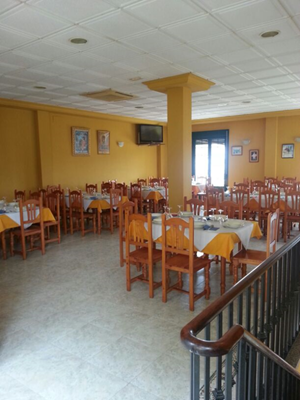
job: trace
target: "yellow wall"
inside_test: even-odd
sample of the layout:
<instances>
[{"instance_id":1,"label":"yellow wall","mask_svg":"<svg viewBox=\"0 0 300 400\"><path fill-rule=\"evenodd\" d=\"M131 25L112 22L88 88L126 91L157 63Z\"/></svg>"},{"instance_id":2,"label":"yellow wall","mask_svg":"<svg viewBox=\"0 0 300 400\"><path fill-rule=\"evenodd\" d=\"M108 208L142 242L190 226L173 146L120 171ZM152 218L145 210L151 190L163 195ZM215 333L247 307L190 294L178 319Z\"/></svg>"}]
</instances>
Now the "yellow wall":
<instances>
[{"instance_id":1,"label":"yellow wall","mask_svg":"<svg viewBox=\"0 0 300 400\"><path fill-rule=\"evenodd\" d=\"M34 111L21 109L17 110L5 107L0 107L0 198L6 196L8 201L14 197L14 189L22 190L26 189L27 191L36 189L40 186L41 180L39 164L39 150L36 116Z\"/></svg>"},{"instance_id":2,"label":"yellow wall","mask_svg":"<svg viewBox=\"0 0 300 400\"><path fill-rule=\"evenodd\" d=\"M278 155L277 160L277 173L280 178L283 176L290 177L298 176L297 177L300 181L300 143L295 142L294 139L296 137L300 137L300 116L292 116L288 117L282 117L278 119L278 136L277 151ZM282 159L281 154L282 144L290 144L288 143L294 144L294 150L295 150L293 159Z\"/></svg>"},{"instance_id":3,"label":"yellow wall","mask_svg":"<svg viewBox=\"0 0 300 400\"><path fill-rule=\"evenodd\" d=\"M203 131L209 131L227 129L229 130L229 152L228 165L229 169L228 174L228 184L232 186L234 181L238 182L242 182L244 177L248 177L251 179L263 179L264 175L265 141L265 119L259 119L238 121L220 122L221 123L197 124L193 125L192 132ZM249 163L249 149L259 149L259 163ZM242 156L231 156L231 147L236 145L244 147ZM250 139L250 144L246 146L241 143L241 139Z\"/></svg>"},{"instance_id":4,"label":"yellow wall","mask_svg":"<svg viewBox=\"0 0 300 400\"><path fill-rule=\"evenodd\" d=\"M0 166L1 170L0 191L0 197L5 196L10 200L13 196L13 189L35 190L46 185L59 183L64 187L75 187L84 188L87 182L100 184L103 180L114 179L124 181L128 184L140 177L157 176L161 165L161 172L166 173L164 156L156 146L136 146L136 123L155 123L155 122L103 115L90 112L2 100L0 104ZM71 126L90 128L91 155L84 157L72 156L71 135ZM96 130L110 130L110 155L97 155ZM120 149L117 145L117 141L124 141L124 147Z\"/></svg>"}]
</instances>

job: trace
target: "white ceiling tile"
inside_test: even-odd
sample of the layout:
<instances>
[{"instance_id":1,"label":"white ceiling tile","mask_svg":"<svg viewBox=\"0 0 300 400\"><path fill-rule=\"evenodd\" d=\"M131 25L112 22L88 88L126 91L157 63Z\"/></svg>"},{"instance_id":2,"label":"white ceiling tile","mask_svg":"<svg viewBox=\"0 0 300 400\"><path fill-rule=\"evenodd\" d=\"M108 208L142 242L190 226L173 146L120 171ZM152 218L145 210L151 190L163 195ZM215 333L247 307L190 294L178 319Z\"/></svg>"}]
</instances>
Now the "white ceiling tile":
<instances>
[{"instance_id":1,"label":"white ceiling tile","mask_svg":"<svg viewBox=\"0 0 300 400\"><path fill-rule=\"evenodd\" d=\"M269 21L283 17L287 15L284 11L269 0L263 0L256 2L244 2L239 6L219 12L220 17L235 30L243 29L247 27L258 26L256 25L264 24Z\"/></svg>"},{"instance_id":2,"label":"white ceiling tile","mask_svg":"<svg viewBox=\"0 0 300 400\"><path fill-rule=\"evenodd\" d=\"M137 50L136 51L132 50L125 46L121 44L115 42L108 45L103 46L91 49L89 52L95 54L95 55L103 57L113 62L118 61L126 60L127 58L131 59L130 58L138 56L141 52Z\"/></svg>"},{"instance_id":3,"label":"white ceiling tile","mask_svg":"<svg viewBox=\"0 0 300 400\"><path fill-rule=\"evenodd\" d=\"M250 42L258 45L262 44L262 45L266 44L277 43L283 40L292 38L300 34L299 30L290 19L285 19L281 20L277 20L270 23L267 23L262 26L245 29L240 30L238 33L241 37ZM262 38L261 34L267 31L280 31L279 35L269 38Z\"/></svg>"},{"instance_id":4,"label":"white ceiling tile","mask_svg":"<svg viewBox=\"0 0 300 400\"><path fill-rule=\"evenodd\" d=\"M202 13L199 8L195 8L180 0L149 0L151 1L144 2L134 6L128 7L127 10L129 12L137 18L146 22L150 25L154 27L158 27L181 20L192 17L195 17L198 13L199 15L204 14L203 10Z\"/></svg>"},{"instance_id":5,"label":"white ceiling tile","mask_svg":"<svg viewBox=\"0 0 300 400\"><path fill-rule=\"evenodd\" d=\"M47 60L43 59L36 59L36 57L27 55L28 54L16 51L12 51L14 52L3 53L5 54L0 54L0 62L3 62L9 64L18 66L20 68L27 68L36 65L45 61Z\"/></svg>"},{"instance_id":6,"label":"white ceiling tile","mask_svg":"<svg viewBox=\"0 0 300 400\"><path fill-rule=\"evenodd\" d=\"M215 38L211 38L204 41L196 41L192 43L192 47L193 47L205 52L210 55L217 55L249 48L249 46L235 35L231 34L232 35L227 35L219 36Z\"/></svg>"},{"instance_id":7,"label":"white ceiling tile","mask_svg":"<svg viewBox=\"0 0 300 400\"><path fill-rule=\"evenodd\" d=\"M87 18L97 16L97 15L111 11L116 8L102 0L101 1L95 0L84 0L86 1L78 0L41 0L34 4L43 10L66 18L75 22L78 22Z\"/></svg>"},{"instance_id":8,"label":"white ceiling tile","mask_svg":"<svg viewBox=\"0 0 300 400\"><path fill-rule=\"evenodd\" d=\"M31 7L27 6L18 9L18 11L7 16L0 17L0 25L6 26L10 28L15 28L16 30L35 35L39 37L42 37L49 34L61 29L66 28L69 24L58 19L47 16Z\"/></svg>"},{"instance_id":9,"label":"white ceiling tile","mask_svg":"<svg viewBox=\"0 0 300 400\"><path fill-rule=\"evenodd\" d=\"M32 35L27 35L23 33L17 32L11 29L6 28L2 26L0 26L0 45L3 45L11 49L13 49L19 46L37 39L36 38L36 37Z\"/></svg>"},{"instance_id":10,"label":"white ceiling tile","mask_svg":"<svg viewBox=\"0 0 300 400\"><path fill-rule=\"evenodd\" d=\"M169 47L163 50L153 52L153 55L157 55L163 59L173 63L180 63L183 59L185 60L203 56L199 51L194 50L188 46L186 45L181 45L179 46L173 47Z\"/></svg>"},{"instance_id":11,"label":"white ceiling tile","mask_svg":"<svg viewBox=\"0 0 300 400\"><path fill-rule=\"evenodd\" d=\"M274 58L282 65L284 65L288 66L288 65L297 63L300 64L300 52L293 52L291 53L282 55L278 55ZM1 55L0 58L1 60Z\"/></svg>"},{"instance_id":12,"label":"white ceiling tile","mask_svg":"<svg viewBox=\"0 0 300 400\"><path fill-rule=\"evenodd\" d=\"M202 70L203 71L207 71L218 67L221 64L209 57L203 57L199 56L199 57L192 59L186 60L182 60L178 65L185 67L191 71L192 72L197 73L201 75Z\"/></svg>"},{"instance_id":13,"label":"white ceiling tile","mask_svg":"<svg viewBox=\"0 0 300 400\"><path fill-rule=\"evenodd\" d=\"M200 0L200 5L202 5L206 8L211 11L213 11L224 8L230 8L230 7L239 3L245 2L247 0L224 0Z\"/></svg>"},{"instance_id":14,"label":"white ceiling tile","mask_svg":"<svg viewBox=\"0 0 300 400\"><path fill-rule=\"evenodd\" d=\"M300 14L300 4L299 0L280 0L283 6L287 7L290 12L295 15L296 14Z\"/></svg>"},{"instance_id":15,"label":"white ceiling tile","mask_svg":"<svg viewBox=\"0 0 300 400\"><path fill-rule=\"evenodd\" d=\"M218 59L229 64L234 64L238 62L246 61L259 58L260 56L258 53L251 48L246 48L248 49L244 49L232 52L222 54L217 56Z\"/></svg>"},{"instance_id":16,"label":"white ceiling tile","mask_svg":"<svg viewBox=\"0 0 300 400\"><path fill-rule=\"evenodd\" d=\"M86 26L101 35L111 38L116 39L120 39L124 37L142 32L150 29L150 26L129 15L122 11L118 11L104 18L104 17L98 19L92 22L86 24Z\"/></svg>"},{"instance_id":17,"label":"white ceiling tile","mask_svg":"<svg viewBox=\"0 0 300 400\"><path fill-rule=\"evenodd\" d=\"M228 30L222 26L210 17L206 16L178 24L171 25L162 29L178 38L187 42L194 42L200 39L204 39L228 33Z\"/></svg>"},{"instance_id":18,"label":"white ceiling tile","mask_svg":"<svg viewBox=\"0 0 300 400\"><path fill-rule=\"evenodd\" d=\"M149 32L131 37L130 38L120 39L120 41L135 47L139 49L144 52L158 52L162 50L167 49L173 46L177 46L181 44L179 40L170 37L163 32L156 30L154 30Z\"/></svg>"},{"instance_id":19,"label":"white ceiling tile","mask_svg":"<svg viewBox=\"0 0 300 400\"><path fill-rule=\"evenodd\" d=\"M56 75L54 74L61 75L66 75L69 73L74 73L74 71L78 72L83 70L83 68L77 67L69 64L65 64L61 62L57 61L53 61L53 62L44 63L44 64L36 66L31 69L33 71L38 71L38 73L50 75Z\"/></svg>"},{"instance_id":20,"label":"white ceiling tile","mask_svg":"<svg viewBox=\"0 0 300 400\"><path fill-rule=\"evenodd\" d=\"M258 58L260 59L251 60L247 62L243 62L237 63L234 65L239 68L245 72L249 72L250 74L253 70L254 71L262 69L271 68L271 63L266 60L262 58Z\"/></svg>"},{"instance_id":21,"label":"white ceiling tile","mask_svg":"<svg viewBox=\"0 0 300 400\"><path fill-rule=\"evenodd\" d=\"M146 55L142 55L142 56L135 57L127 60L123 62L119 62L115 63L116 66L125 67L123 68L128 67L132 68L136 70L150 69L152 67L158 67L162 65L163 63L151 57Z\"/></svg>"},{"instance_id":22,"label":"white ceiling tile","mask_svg":"<svg viewBox=\"0 0 300 400\"><path fill-rule=\"evenodd\" d=\"M112 41L109 39L88 31L87 29L77 26L76 26L50 36L49 40L56 43L69 46L76 50L83 51L87 50L91 48L106 44ZM71 43L70 40L74 38L83 38L87 40L87 43L79 45Z\"/></svg>"},{"instance_id":23,"label":"white ceiling tile","mask_svg":"<svg viewBox=\"0 0 300 400\"><path fill-rule=\"evenodd\" d=\"M61 47L52 43L49 41L43 40L41 40L34 43L27 45L24 46L19 50L26 53L30 55L33 55L43 57L46 59L51 60L62 58L65 58L68 53L71 54L75 52L75 48L74 50L68 47Z\"/></svg>"}]
</instances>

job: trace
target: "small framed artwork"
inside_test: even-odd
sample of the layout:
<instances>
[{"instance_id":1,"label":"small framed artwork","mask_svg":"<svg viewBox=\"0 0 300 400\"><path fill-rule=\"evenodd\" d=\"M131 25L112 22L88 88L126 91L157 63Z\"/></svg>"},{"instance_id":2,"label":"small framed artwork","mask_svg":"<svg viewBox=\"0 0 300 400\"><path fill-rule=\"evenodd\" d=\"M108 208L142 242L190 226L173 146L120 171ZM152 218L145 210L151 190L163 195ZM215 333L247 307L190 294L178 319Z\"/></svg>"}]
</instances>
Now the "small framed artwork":
<instances>
[{"instance_id":1,"label":"small framed artwork","mask_svg":"<svg viewBox=\"0 0 300 400\"><path fill-rule=\"evenodd\" d=\"M284 159L290 158L294 158L294 144L282 144L282 158L286 158Z\"/></svg>"},{"instance_id":2,"label":"small framed artwork","mask_svg":"<svg viewBox=\"0 0 300 400\"><path fill-rule=\"evenodd\" d=\"M259 162L259 150L257 149L251 149L253 150L249 150L249 161L250 163L254 163Z\"/></svg>"},{"instance_id":3,"label":"small framed artwork","mask_svg":"<svg viewBox=\"0 0 300 400\"><path fill-rule=\"evenodd\" d=\"M243 153L243 147L241 146L232 146L231 149L231 155L234 156L241 156Z\"/></svg>"},{"instance_id":4,"label":"small framed artwork","mask_svg":"<svg viewBox=\"0 0 300 400\"><path fill-rule=\"evenodd\" d=\"M82 128L72 127L72 150L73 156L89 156L90 154L90 142L89 129L85 128Z\"/></svg>"},{"instance_id":5,"label":"small framed artwork","mask_svg":"<svg viewBox=\"0 0 300 400\"><path fill-rule=\"evenodd\" d=\"M108 131L97 130L97 150L98 154L103 154L107 155L110 154L110 132Z\"/></svg>"}]
</instances>

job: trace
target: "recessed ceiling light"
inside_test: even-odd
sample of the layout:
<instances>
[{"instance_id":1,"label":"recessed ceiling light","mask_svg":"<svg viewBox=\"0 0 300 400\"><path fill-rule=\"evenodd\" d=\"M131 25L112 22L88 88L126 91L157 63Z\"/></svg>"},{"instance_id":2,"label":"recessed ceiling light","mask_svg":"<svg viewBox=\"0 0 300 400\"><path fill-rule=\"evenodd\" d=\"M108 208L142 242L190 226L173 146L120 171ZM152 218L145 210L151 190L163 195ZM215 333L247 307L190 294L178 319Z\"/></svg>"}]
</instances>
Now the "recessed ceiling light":
<instances>
[{"instance_id":1,"label":"recessed ceiling light","mask_svg":"<svg viewBox=\"0 0 300 400\"><path fill-rule=\"evenodd\" d=\"M137 106L134 108L139 109L143 109L145 107L141 106Z\"/></svg>"},{"instance_id":2,"label":"recessed ceiling light","mask_svg":"<svg viewBox=\"0 0 300 400\"><path fill-rule=\"evenodd\" d=\"M279 31L269 31L265 32L259 35L263 38L271 38L276 36L281 32Z\"/></svg>"},{"instance_id":3,"label":"recessed ceiling light","mask_svg":"<svg viewBox=\"0 0 300 400\"><path fill-rule=\"evenodd\" d=\"M246 100L241 102L244 104L248 104L252 102L250 100Z\"/></svg>"},{"instance_id":4,"label":"recessed ceiling light","mask_svg":"<svg viewBox=\"0 0 300 400\"><path fill-rule=\"evenodd\" d=\"M134 82L135 81L141 80L142 78L138 76L136 77L130 78L129 80Z\"/></svg>"},{"instance_id":5,"label":"recessed ceiling light","mask_svg":"<svg viewBox=\"0 0 300 400\"><path fill-rule=\"evenodd\" d=\"M43 86L34 86L35 89L44 90L47 88Z\"/></svg>"},{"instance_id":6,"label":"recessed ceiling light","mask_svg":"<svg viewBox=\"0 0 300 400\"><path fill-rule=\"evenodd\" d=\"M86 44L87 42L87 40L83 38L72 38L74 39L70 39L70 42L74 44Z\"/></svg>"}]
</instances>

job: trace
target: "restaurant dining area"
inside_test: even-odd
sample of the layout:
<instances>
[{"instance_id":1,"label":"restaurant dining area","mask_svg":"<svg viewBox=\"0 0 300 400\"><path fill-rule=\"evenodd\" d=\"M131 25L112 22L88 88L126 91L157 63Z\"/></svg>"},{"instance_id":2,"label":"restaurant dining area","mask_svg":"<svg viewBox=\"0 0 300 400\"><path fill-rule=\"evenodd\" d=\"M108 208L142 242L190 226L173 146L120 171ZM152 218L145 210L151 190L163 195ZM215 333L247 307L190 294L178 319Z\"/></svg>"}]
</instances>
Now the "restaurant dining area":
<instances>
[{"instance_id":1,"label":"restaurant dining area","mask_svg":"<svg viewBox=\"0 0 300 400\"><path fill-rule=\"evenodd\" d=\"M300 93L300 9L298 0L89 0L85 2L70 0L2 0L0 4L0 400L300 400Z\"/></svg>"}]
</instances>

